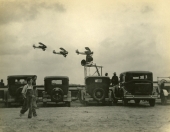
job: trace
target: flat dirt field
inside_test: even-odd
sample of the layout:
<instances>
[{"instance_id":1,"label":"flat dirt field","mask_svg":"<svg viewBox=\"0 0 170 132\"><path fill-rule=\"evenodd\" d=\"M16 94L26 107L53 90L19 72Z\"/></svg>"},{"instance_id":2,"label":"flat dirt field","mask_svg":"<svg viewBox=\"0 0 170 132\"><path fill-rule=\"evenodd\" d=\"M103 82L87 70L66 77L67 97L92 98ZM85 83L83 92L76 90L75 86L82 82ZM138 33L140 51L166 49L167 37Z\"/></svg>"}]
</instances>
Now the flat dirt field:
<instances>
[{"instance_id":1,"label":"flat dirt field","mask_svg":"<svg viewBox=\"0 0 170 132\"><path fill-rule=\"evenodd\" d=\"M165 106L160 105L160 100L157 100L155 107L150 107L147 102L142 102L137 106L135 106L133 101L130 102L129 106L122 106L121 101L115 106L100 106L102 105L97 106L94 104L86 107L80 104L78 100L71 103L71 107L67 107L61 106L57 107L50 103L47 107L41 107L41 104L39 104L40 108L37 111L38 117L30 119L27 118L28 113L27 111L23 117L19 117L19 112L21 108L20 106L14 106L10 108L3 108L1 105L0 112L0 132L68 132L126 132L170 132L170 102Z\"/></svg>"}]
</instances>

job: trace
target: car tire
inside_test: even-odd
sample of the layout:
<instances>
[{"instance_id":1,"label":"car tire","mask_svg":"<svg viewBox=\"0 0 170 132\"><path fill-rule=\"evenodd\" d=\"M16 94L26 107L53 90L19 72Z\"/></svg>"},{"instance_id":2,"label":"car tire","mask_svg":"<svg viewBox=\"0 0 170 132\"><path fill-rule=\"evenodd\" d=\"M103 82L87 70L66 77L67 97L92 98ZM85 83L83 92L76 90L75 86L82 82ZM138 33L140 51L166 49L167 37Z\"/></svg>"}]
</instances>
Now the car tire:
<instances>
[{"instance_id":1,"label":"car tire","mask_svg":"<svg viewBox=\"0 0 170 132\"><path fill-rule=\"evenodd\" d=\"M96 101L101 101L104 100L105 97L105 90L101 88L96 88L93 90L93 97ZM102 94L100 95L100 94ZM98 92L98 93L97 93ZM98 95L97 95L98 94Z\"/></svg>"},{"instance_id":2,"label":"car tire","mask_svg":"<svg viewBox=\"0 0 170 132\"><path fill-rule=\"evenodd\" d=\"M151 99L153 100L149 100L149 103L151 107L154 107L155 105L155 99Z\"/></svg>"},{"instance_id":3,"label":"car tire","mask_svg":"<svg viewBox=\"0 0 170 132\"><path fill-rule=\"evenodd\" d=\"M64 96L64 93L63 90L60 87L59 90L55 91L55 88L54 89L52 89L50 97L51 96L51 100L53 100L58 102L63 101L63 96ZM56 94L58 95L56 96ZM56 97L58 97L56 98Z\"/></svg>"}]
</instances>

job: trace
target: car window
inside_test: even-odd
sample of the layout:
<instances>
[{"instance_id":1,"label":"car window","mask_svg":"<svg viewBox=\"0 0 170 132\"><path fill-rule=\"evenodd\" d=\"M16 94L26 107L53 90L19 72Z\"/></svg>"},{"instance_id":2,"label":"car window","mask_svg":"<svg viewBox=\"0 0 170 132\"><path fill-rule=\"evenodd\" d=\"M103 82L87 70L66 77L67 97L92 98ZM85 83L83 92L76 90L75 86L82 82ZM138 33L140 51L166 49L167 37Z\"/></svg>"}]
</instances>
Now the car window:
<instances>
[{"instance_id":1,"label":"car window","mask_svg":"<svg viewBox=\"0 0 170 132\"><path fill-rule=\"evenodd\" d=\"M137 76L133 76L133 79L147 79L147 75L139 75Z\"/></svg>"},{"instance_id":2,"label":"car window","mask_svg":"<svg viewBox=\"0 0 170 132\"><path fill-rule=\"evenodd\" d=\"M51 83L52 85L56 85L60 84L61 85L62 84L62 80L52 80Z\"/></svg>"},{"instance_id":3,"label":"car window","mask_svg":"<svg viewBox=\"0 0 170 132\"><path fill-rule=\"evenodd\" d=\"M28 82L24 79L15 79L15 84L26 84Z\"/></svg>"},{"instance_id":4,"label":"car window","mask_svg":"<svg viewBox=\"0 0 170 132\"><path fill-rule=\"evenodd\" d=\"M95 79L95 83L102 83L102 79Z\"/></svg>"}]
</instances>

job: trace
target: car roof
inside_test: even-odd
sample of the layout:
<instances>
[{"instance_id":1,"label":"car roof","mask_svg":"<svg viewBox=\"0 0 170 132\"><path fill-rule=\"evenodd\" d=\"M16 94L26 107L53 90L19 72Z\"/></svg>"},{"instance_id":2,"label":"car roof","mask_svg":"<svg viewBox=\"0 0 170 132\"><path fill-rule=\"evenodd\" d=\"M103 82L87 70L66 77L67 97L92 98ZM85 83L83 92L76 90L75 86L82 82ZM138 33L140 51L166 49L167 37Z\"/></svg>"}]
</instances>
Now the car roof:
<instances>
[{"instance_id":1,"label":"car roof","mask_svg":"<svg viewBox=\"0 0 170 132\"><path fill-rule=\"evenodd\" d=\"M69 79L69 77L65 76L46 76L44 79L44 80L49 79L63 79L61 78Z\"/></svg>"},{"instance_id":2,"label":"car roof","mask_svg":"<svg viewBox=\"0 0 170 132\"><path fill-rule=\"evenodd\" d=\"M124 71L126 72L122 72L121 74L132 73L140 73L138 74L143 73L151 73L149 74L153 73L149 71Z\"/></svg>"},{"instance_id":3,"label":"car roof","mask_svg":"<svg viewBox=\"0 0 170 132\"><path fill-rule=\"evenodd\" d=\"M111 79L107 76L88 76L84 79L93 78L106 78Z\"/></svg>"},{"instance_id":4,"label":"car roof","mask_svg":"<svg viewBox=\"0 0 170 132\"><path fill-rule=\"evenodd\" d=\"M7 77L8 79L13 78L21 78L32 77L36 76L37 77L36 75L11 75Z\"/></svg>"}]
</instances>

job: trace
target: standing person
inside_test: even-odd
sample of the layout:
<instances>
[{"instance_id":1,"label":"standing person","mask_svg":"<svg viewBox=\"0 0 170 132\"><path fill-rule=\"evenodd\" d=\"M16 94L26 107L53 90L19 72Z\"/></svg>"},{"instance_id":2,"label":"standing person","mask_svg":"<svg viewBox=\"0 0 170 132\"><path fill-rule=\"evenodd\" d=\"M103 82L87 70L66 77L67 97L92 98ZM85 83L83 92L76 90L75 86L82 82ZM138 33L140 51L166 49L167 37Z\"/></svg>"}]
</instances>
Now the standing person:
<instances>
[{"instance_id":1,"label":"standing person","mask_svg":"<svg viewBox=\"0 0 170 132\"><path fill-rule=\"evenodd\" d=\"M4 87L3 79L1 79L0 86L0 87Z\"/></svg>"},{"instance_id":2,"label":"standing person","mask_svg":"<svg viewBox=\"0 0 170 132\"><path fill-rule=\"evenodd\" d=\"M33 89L33 84L32 86L33 80L32 78L27 78L27 84L23 87L22 94L24 98L24 103L20 112L20 116L22 116L29 108L28 118L32 118L32 114L35 118L37 116L34 103L33 101L36 100L33 98L36 98L36 91L37 90Z\"/></svg>"},{"instance_id":3,"label":"standing person","mask_svg":"<svg viewBox=\"0 0 170 132\"><path fill-rule=\"evenodd\" d=\"M111 80L112 84L112 86L117 85L119 83L118 76L116 76L116 72L114 72Z\"/></svg>"}]
</instances>

